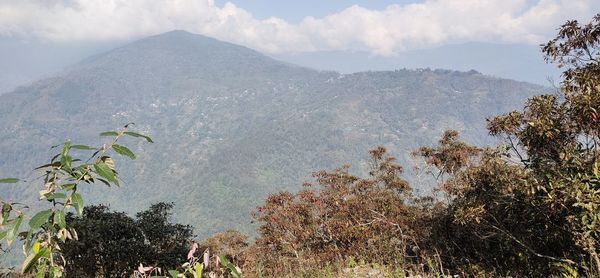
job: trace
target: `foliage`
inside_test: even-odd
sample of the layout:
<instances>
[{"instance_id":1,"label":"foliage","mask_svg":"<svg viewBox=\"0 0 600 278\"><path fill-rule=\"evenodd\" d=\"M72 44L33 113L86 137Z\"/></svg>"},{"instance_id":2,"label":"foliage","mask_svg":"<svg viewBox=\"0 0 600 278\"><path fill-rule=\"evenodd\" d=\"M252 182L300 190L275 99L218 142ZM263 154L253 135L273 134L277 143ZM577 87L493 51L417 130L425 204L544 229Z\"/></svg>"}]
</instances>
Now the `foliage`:
<instances>
[{"instance_id":1,"label":"foliage","mask_svg":"<svg viewBox=\"0 0 600 278\"><path fill-rule=\"evenodd\" d=\"M23 249L27 257L21 270L26 273L35 273L37 277L63 277L66 263L60 247L60 243L79 238L77 231L71 227L67 226L66 215L73 208L77 214L82 215L84 202L78 187L88 184L101 183L108 186L119 186L119 178L114 161L109 155L111 151L133 158L133 153L126 147L117 144L123 136L141 137L151 142L149 137L128 130L129 124L120 131L103 132L101 136L113 137L111 142L96 148L84 145L73 144L69 141L64 143L59 153L52 158L49 163L35 168L42 171L43 189L39 192L40 200L47 200L49 208L37 211L28 217L24 212L25 205L17 203L0 200L2 206L0 239L5 239L9 246L18 235L23 240ZM78 151L94 152L85 160L74 157ZM18 179L9 178L0 180L4 183L17 183ZM29 229L22 231L22 224L28 218Z\"/></svg>"},{"instance_id":2,"label":"foliage","mask_svg":"<svg viewBox=\"0 0 600 278\"><path fill-rule=\"evenodd\" d=\"M236 230L227 230L227 231L216 234L201 242L199 246L199 250L205 250L202 252L208 252L214 254L219 254L223 256L233 263L237 265L243 262L244 252L249 245L247 241L248 237Z\"/></svg>"},{"instance_id":3,"label":"foliage","mask_svg":"<svg viewBox=\"0 0 600 278\"><path fill-rule=\"evenodd\" d=\"M185 262L185 255L187 253L193 237L193 228L189 225L175 224L170 222L171 215L172 203L167 203L161 202L156 204L151 205L149 209L136 214L136 223L143 234L146 242L146 253L144 263L154 265L166 269L173 268Z\"/></svg>"},{"instance_id":4,"label":"foliage","mask_svg":"<svg viewBox=\"0 0 600 278\"><path fill-rule=\"evenodd\" d=\"M60 245L66 261L66 273L74 277L123 277L131 273L137 268L138 264L146 259L149 248L145 241L143 232L139 228L135 220L122 212L111 212L106 205L85 206L82 216L76 216L72 214L67 214L67 224L77 230L79 238L77 241L68 241Z\"/></svg>"},{"instance_id":5,"label":"foliage","mask_svg":"<svg viewBox=\"0 0 600 278\"><path fill-rule=\"evenodd\" d=\"M135 219L121 212L110 212L107 206L100 205L86 207L82 216L77 217L71 214L67 214L67 225L78 231L79 241L68 241L60 245L67 264L66 270L70 275L86 277L102 276L107 277L122 277L130 274L137 269L139 264L154 265L163 269L175 269L186 261L185 256L191 243L193 235L192 228L185 225L170 223L170 211L174 205L167 203L158 203L150 206L150 208L137 214Z\"/></svg>"},{"instance_id":6,"label":"foliage","mask_svg":"<svg viewBox=\"0 0 600 278\"><path fill-rule=\"evenodd\" d=\"M468 154L470 146L464 145L462 153L471 158L458 171L448 174L449 178L441 182L440 189L447 194L447 207L437 211L430 238L430 246L440 251L445 267L462 272L473 273L490 272L499 275L512 275L523 276L550 275L550 264L553 260L562 261L567 252L576 252L573 241L567 237L561 224L548 208L532 201L527 192L532 181L527 170L506 160L501 149L485 149L476 153ZM448 149L448 144L455 144L459 141L446 142L442 140L438 148L433 149L435 153L447 158L444 154ZM438 170L446 169L446 161L442 160ZM455 165L455 161L449 159L447 163ZM462 152L459 148L452 152ZM424 156L429 161L430 156Z\"/></svg>"},{"instance_id":7,"label":"foliage","mask_svg":"<svg viewBox=\"0 0 600 278\"><path fill-rule=\"evenodd\" d=\"M416 200L411 196L409 184L399 176L402 169L383 147L370 151L372 162L368 178L363 178L350 174L347 166L331 171L321 171L314 174L317 184L305 184L305 189L297 193L282 192L269 197L264 205L259 207L255 215L260 224L254 255L258 257L258 261L252 264L261 265L270 276L285 273L307 265L314 267L323 266L333 261L344 260L351 257L368 261L376 260L381 263L401 265L418 257L420 233L425 229L416 220L421 218L419 214L421 210L412 204Z\"/></svg>"},{"instance_id":8,"label":"foliage","mask_svg":"<svg viewBox=\"0 0 600 278\"><path fill-rule=\"evenodd\" d=\"M451 201L448 205L447 214L440 214L440 224L433 238L442 248L447 259L446 266L461 267L476 265L502 275L522 275L533 276L572 272L600 275L600 197L599 152L600 132L597 112L600 108L600 13L589 24L581 25L573 20L562 26L557 37L543 47L547 59L566 68L559 95L543 95L530 98L522 112L515 111L489 120L488 127L490 133L505 140L504 147L485 149L477 152L454 138L450 141L441 140L437 148L420 153L428 163L451 177L440 185ZM453 146L461 146L452 152ZM459 167L455 166L458 156Z\"/></svg>"}]
</instances>

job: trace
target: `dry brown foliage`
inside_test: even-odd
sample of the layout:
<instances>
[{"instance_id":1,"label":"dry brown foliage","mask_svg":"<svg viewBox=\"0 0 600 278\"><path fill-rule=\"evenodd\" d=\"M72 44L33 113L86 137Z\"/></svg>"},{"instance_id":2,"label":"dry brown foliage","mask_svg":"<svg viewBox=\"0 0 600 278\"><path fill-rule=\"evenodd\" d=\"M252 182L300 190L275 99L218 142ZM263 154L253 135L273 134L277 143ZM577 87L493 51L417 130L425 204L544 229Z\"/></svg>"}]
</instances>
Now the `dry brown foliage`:
<instances>
[{"instance_id":1,"label":"dry brown foliage","mask_svg":"<svg viewBox=\"0 0 600 278\"><path fill-rule=\"evenodd\" d=\"M418 239L423 237L419 234L424 230L421 226L419 213L407 182L399 176L402 170L393 157L388 156L384 148L380 147L371 151L372 167L368 177L363 178L350 174L348 166L331 171L321 171L314 173L316 183L305 184L305 189L297 193L283 192L270 196L264 205L258 208L255 217L261 225L255 247L258 263L270 274L284 273L295 268L322 267L334 261L343 261L349 258L399 265L419 260L420 248Z\"/></svg>"}]
</instances>

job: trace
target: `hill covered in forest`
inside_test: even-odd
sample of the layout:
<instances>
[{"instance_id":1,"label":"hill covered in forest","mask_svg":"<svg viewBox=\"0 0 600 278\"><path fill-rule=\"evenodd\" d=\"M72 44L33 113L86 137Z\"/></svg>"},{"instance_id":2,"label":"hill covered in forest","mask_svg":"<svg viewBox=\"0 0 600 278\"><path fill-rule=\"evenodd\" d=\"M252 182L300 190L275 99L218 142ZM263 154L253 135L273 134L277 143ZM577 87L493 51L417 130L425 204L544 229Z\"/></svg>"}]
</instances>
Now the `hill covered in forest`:
<instances>
[{"instance_id":1,"label":"hill covered in forest","mask_svg":"<svg viewBox=\"0 0 600 278\"><path fill-rule=\"evenodd\" d=\"M153 137L154 145L132 145L139 158L120 174L125 179L122 188L114 189L99 185L88 194L92 203L108 203L116 210L138 211L157 201L174 201L178 221L195 225L197 234L203 236L232 227L251 232L249 214L268 194L282 190L297 190L314 170L337 167L350 162L359 170L364 170L369 162L365 150L378 145L384 146L405 165L406 176L424 189L426 185L418 183L419 177L410 173L411 165L410 151L422 145L430 145L448 128L459 130L468 142L482 144L488 141L484 118L520 108L527 97L549 91L542 86L486 76L474 71L464 72L445 70L403 70L344 74L314 70L278 61L250 49L182 31L174 31L144 39L85 60L54 77L41 80L0 97L0 177L16 176L25 177L34 185L19 185L5 189L8 198L33 203L40 188L40 181L31 169L49 160L54 152L49 148L67 138L76 143L95 144L101 141L97 134L135 121L137 129Z\"/></svg>"}]
</instances>

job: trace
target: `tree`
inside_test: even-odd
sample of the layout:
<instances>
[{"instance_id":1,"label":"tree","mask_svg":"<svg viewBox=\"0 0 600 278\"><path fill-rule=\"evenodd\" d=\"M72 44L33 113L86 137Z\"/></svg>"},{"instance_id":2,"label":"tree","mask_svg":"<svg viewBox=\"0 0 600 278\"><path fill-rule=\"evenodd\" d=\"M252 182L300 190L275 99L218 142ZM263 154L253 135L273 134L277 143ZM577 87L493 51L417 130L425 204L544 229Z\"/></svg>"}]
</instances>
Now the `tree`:
<instances>
[{"instance_id":1,"label":"tree","mask_svg":"<svg viewBox=\"0 0 600 278\"><path fill-rule=\"evenodd\" d=\"M100 205L86 207L82 216L68 215L67 220L68 225L78 231L79 241L68 241L60 245L67 263L67 273L76 277L93 277L97 276L110 277L126 277L132 274L140 264L156 266L166 270L179 268L183 263L187 261L186 256L192 241L193 233L191 226L171 223L169 218L174 204L162 203L152 204L148 210L137 213L135 219L122 212L111 212L107 206Z\"/></svg>"},{"instance_id":2,"label":"tree","mask_svg":"<svg viewBox=\"0 0 600 278\"><path fill-rule=\"evenodd\" d=\"M131 274L147 256L149 249L145 241L143 232L139 228L135 220L122 212L111 212L106 205L86 206L82 215L78 217L71 213L67 215L67 224L78 232L79 240L66 242L61 245L66 262L66 273L74 277L95 277L99 275L103 277L125 277Z\"/></svg>"},{"instance_id":3,"label":"tree","mask_svg":"<svg viewBox=\"0 0 600 278\"><path fill-rule=\"evenodd\" d=\"M192 243L193 233L193 228L189 225L176 224L171 222L173 203L167 203L162 202L151 205L149 209L136 214L136 224L142 232L147 243L147 253L145 257L145 265L152 265L160 267L163 269L175 269L188 260L185 257Z\"/></svg>"}]
</instances>

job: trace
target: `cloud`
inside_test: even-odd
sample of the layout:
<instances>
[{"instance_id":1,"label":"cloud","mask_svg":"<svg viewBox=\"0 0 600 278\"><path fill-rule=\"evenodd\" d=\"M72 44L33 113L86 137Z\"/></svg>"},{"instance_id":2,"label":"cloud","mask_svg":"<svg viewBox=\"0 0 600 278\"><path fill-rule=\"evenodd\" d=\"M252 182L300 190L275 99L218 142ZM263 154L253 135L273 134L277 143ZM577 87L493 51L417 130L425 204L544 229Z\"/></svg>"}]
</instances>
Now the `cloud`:
<instances>
[{"instance_id":1,"label":"cloud","mask_svg":"<svg viewBox=\"0 0 600 278\"><path fill-rule=\"evenodd\" d=\"M0 4L0 36L26 37L55 41L97 41L131 39L177 29L182 29L245 45L262 51L273 52L328 50L366 50L383 55L391 55L400 50L432 47L443 44L470 41L539 44L552 36L558 26L568 19L588 20L600 7L600 0L539 0L533 4L526 0L427 0L421 3L401 5L391 5L382 10L373 10L358 6L351 6L337 13L320 18L308 17L295 25L276 17L260 20L245 10L231 3L218 6L211 0L3 0Z\"/></svg>"}]
</instances>

